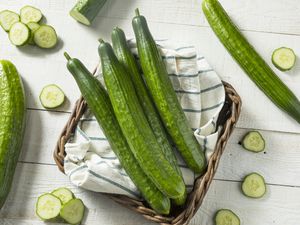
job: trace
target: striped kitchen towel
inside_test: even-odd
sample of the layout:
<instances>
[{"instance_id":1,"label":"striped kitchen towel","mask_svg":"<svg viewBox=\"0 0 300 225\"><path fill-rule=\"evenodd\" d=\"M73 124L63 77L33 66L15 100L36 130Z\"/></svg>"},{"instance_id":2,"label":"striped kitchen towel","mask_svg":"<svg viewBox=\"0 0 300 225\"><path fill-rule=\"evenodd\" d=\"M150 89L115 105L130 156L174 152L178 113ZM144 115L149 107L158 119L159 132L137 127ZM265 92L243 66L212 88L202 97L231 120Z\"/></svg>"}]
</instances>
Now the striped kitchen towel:
<instances>
[{"instance_id":1,"label":"striped kitchen towel","mask_svg":"<svg viewBox=\"0 0 300 225\"><path fill-rule=\"evenodd\" d=\"M219 113L223 106L225 99L225 93L224 88L220 79L210 66L202 55L198 54L193 46L186 46L174 48L168 41L161 40L157 40L172 83L180 103L184 111L196 138L205 152L208 159L214 150L218 137L218 130L216 123ZM111 149L109 144L99 125L88 109L80 120L76 128L74 135L65 146L66 154L64 168L66 173L73 184L82 188L96 192L122 194L138 198L139 194L137 189L121 166L117 158ZM177 155L179 165L182 171L187 188L192 188L194 180L196 176L186 165L179 155ZM129 41L132 51L136 54L137 50L134 41ZM96 76L103 82L101 72L101 65L100 65Z\"/></svg>"}]
</instances>

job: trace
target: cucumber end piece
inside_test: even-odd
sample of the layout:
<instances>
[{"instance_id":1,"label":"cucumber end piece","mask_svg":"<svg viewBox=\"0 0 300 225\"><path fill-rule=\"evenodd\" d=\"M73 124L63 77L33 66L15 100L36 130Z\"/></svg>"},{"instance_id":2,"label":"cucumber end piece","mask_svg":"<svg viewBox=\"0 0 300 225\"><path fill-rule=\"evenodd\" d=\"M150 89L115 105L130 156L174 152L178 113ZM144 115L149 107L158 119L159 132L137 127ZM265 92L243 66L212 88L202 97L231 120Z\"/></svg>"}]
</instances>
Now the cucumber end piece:
<instances>
[{"instance_id":1,"label":"cucumber end piece","mask_svg":"<svg viewBox=\"0 0 300 225\"><path fill-rule=\"evenodd\" d=\"M73 8L70 12L70 16L74 18L77 21L85 25L89 26L91 25L91 21L90 21L82 14L76 10L74 9Z\"/></svg>"},{"instance_id":2,"label":"cucumber end piece","mask_svg":"<svg viewBox=\"0 0 300 225\"><path fill-rule=\"evenodd\" d=\"M63 91L56 85L55 84L51 84L49 85L48 85L43 88L39 97L41 103L44 108L48 109L52 109L57 108L63 104L65 100L65 95Z\"/></svg>"},{"instance_id":3,"label":"cucumber end piece","mask_svg":"<svg viewBox=\"0 0 300 225\"><path fill-rule=\"evenodd\" d=\"M280 48L274 50L274 51L272 55L272 62L275 67L281 71L286 71L291 70L294 66L296 62L296 56L294 52L291 48L284 47L280 47Z\"/></svg>"},{"instance_id":4,"label":"cucumber end piece","mask_svg":"<svg viewBox=\"0 0 300 225\"><path fill-rule=\"evenodd\" d=\"M257 153L264 151L265 147L265 141L263 137L260 133L261 132L255 131L251 131L246 134L241 142L243 148L249 151Z\"/></svg>"},{"instance_id":5,"label":"cucumber end piece","mask_svg":"<svg viewBox=\"0 0 300 225\"><path fill-rule=\"evenodd\" d=\"M64 55L65 57L68 61L72 59L70 55L66 52L64 52Z\"/></svg>"},{"instance_id":6,"label":"cucumber end piece","mask_svg":"<svg viewBox=\"0 0 300 225\"><path fill-rule=\"evenodd\" d=\"M264 178L260 174L256 173L251 173L245 177L243 182L242 185L242 191L245 196L252 198L260 198L264 196L266 192L266 186Z\"/></svg>"},{"instance_id":7,"label":"cucumber end piece","mask_svg":"<svg viewBox=\"0 0 300 225\"><path fill-rule=\"evenodd\" d=\"M136 16L140 16L140 13L138 8L135 9L135 14Z\"/></svg>"},{"instance_id":8,"label":"cucumber end piece","mask_svg":"<svg viewBox=\"0 0 300 225\"><path fill-rule=\"evenodd\" d=\"M228 209L222 209L218 210L215 216L215 224L218 225L240 225L240 220L238 216L232 211Z\"/></svg>"},{"instance_id":9,"label":"cucumber end piece","mask_svg":"<svg viewBox=\"0 0 300 225\"><path fill-rule=\"evenodd\" d=\"M36 204L36 212L37 216L43 220L48 220L56 218L58 216L59 216L62 205L60 199L51 194L47 193L40 196L39 197Z\"/></svg>"}]
</instances>

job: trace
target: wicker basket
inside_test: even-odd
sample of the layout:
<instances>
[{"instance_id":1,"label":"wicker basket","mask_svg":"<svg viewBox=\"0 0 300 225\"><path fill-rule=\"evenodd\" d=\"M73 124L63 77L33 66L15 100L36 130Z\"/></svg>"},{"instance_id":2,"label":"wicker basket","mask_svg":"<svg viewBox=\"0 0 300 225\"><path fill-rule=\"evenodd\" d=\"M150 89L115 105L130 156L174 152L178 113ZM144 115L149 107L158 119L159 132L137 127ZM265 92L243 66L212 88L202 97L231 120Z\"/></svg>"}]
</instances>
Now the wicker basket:
<instances>
[{"instance_id":1,"label":"wicker basket","mask_svg":"<svg viewBox=\"0 0 300 225\"><path fill-rule=\"evenodd\" d=\"M187 225L199 208L212 181L218 166L219 161L229 138L234 128L234 126L238 119L241 108L241 100L238 94L230 84L223 82L226 93L226 100L217 122L218 125L222 125L223 127L218 140L215 151L209 161L206 173L199 177L195 180L193 190L189 194L186 204L183 208L173 210L169 216L161 216L156 213L145 204L145 202L136 200L126 196L111 194L105 194L107 195L117 202L144 216L148 220L156 222L162 225ZM64 172L64 164L65 150L64 146L73 133L75 128L87 105L83 98L79 98L69 120L63 130L54 152L54 158L56 163L61 171Z\"/></svg>"}]
</instances>

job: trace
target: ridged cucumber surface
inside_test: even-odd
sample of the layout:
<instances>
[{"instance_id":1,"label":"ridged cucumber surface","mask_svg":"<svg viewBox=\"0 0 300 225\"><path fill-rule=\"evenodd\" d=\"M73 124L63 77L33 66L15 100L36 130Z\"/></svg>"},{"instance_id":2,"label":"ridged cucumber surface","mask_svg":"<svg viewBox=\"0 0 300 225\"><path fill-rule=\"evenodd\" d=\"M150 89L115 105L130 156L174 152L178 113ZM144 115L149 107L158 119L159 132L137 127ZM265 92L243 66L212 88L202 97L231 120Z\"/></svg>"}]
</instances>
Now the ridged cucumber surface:
<instances>
[{"instance_id":1,"label":"ridged cucumber surface","mask_svg":"<svg viewBox=\"0 0 300 225\"><path fill-rule=\"evenodd\" d=\"M1 104L0 117L0 208L3 206L11 187L15 170L20 153L25 129L26 111L25 96L22 81L15 67L11 62L4 60L0 60L0 100Z\"/></svg>"},{"instance_id":2,"label":"ridged cucumber surface","mask_svg":"<svg viewBox=\"0 0 300 225\"><path fill-rule=\"evenodd\" d=\"M133 155L121 129L116 118L108 95L106 91L99 81L96 79L78 59L71 59L66 53L65 55L68 60L67 67L75 79L88 106L100 125L113 150L119 159L121 164L131 179L140 191L147 202L155 211L161 214L169 214L170 210L170 200L160 192L143 171Z\"/></svg>"},{"instance_id":3,"label":"ridged cucumber surface","mask_svg":"<svg viewBox=\"0 0 300 225\"><path fill-rule=\"evenodd\" d=\"M276 105L292 117L300 124L300 102L290 89L282 82L278 76L274 73L270 67L241 33L218 1L216 0L203 0L202 7L204 13L211 27L221 42L232 56L251 79L265 94Z\"/></svg>"},{"instance_id":4,"label":"ridged cucumber surface","mask_svg":"<svg viewBox=\"0 0 300 225\"><path fill-rule=\"evenodd\" d=\"M180 169L172 147L167 136L165 129L162 123L158 113L151 99L146 86L144 82L137 63L128 45L125 34L123 30L119 28L115 28L112 33L112 38L113 48L116 55L120 63L126 68L130 75L132 81L134 85L140 103L147 119L158 142L161 146L164 154L166 158L177 172L179 176L182 176L182 173ZM185 202L186 196L186 192L181 198L176 199L175 203L181 205Z\"/></svg>"},{"instance_id":5,"label":"ridged cucumber surface","mask_svg":"<svg viewBox=\"0 0 300 225\"><path fill-rule=\"evenodd\" d=\"M159 144L149 124L140 104L132 82L128 73L124 66L119 62L112 49L111 45L103 41L100 41L99 50L99 54L101 58L102 71L104 79L115 114L122 130L133 153L143 170L158 188L168 197L173 198L177 198L183 195L185 190L185 186L183 180L173 168L169 162L165 157Z\"/></svg>"},{"instance_id":6,"label":"ridged cucumber surface","mask_svg":"<svg viewBox=\"0 0 300 225\"><path fill-rule=\"evenodd\" d=\"M204 153L193 134L186 117L180 105L170 80L165 66L156 44L149 30L145 17L141 16L137 9L136 14L132 22L132 23L136 39L140 61L146 83L156 106L164 124L182 156L190 169L197 173L203 173L206 167L206 161Z\"/></svg>"}]
</instances>

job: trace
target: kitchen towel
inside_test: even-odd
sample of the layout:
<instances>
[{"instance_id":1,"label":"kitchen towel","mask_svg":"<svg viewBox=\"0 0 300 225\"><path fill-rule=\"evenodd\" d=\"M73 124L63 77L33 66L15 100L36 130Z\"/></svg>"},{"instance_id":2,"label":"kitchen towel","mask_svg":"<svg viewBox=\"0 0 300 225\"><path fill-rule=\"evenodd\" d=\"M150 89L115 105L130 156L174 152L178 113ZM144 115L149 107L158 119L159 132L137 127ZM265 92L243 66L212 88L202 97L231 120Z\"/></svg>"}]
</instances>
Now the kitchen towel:
<instances>
[{"instance_id":1,"label":"kitchen towel","mask_svg":"<svg viewBox=\"0 0 300 225\"><path fill-rule=\"evenodd\" d=\"M160 50L170 78L180 103L184 111L196 138L206 155L207 160L213 152L218 138L218 127L216 127L216 122L225 100L225 93L223 85L220 79L216 73L209 65L202 54L198 54L193 46L172 47L177 46L166 40L156 40ZM66 155L64 165L65 172L73 184L79 187L96 192L121 194L136 198L140 197L139 192L124 170L121 166L116 156L111 149L107 140L100 127L91 112L87 110L79 121L74 134L65 146ZM176 151L178 162L183 174L184 180L188 190L192 188L196 175L189 169ZM129 44L134 54L137 55L137 50L134 40L129 40ZM101 65L99 65L96 75L99 80L103 83L101 71Z\"/></svg>"}]
</instances>

